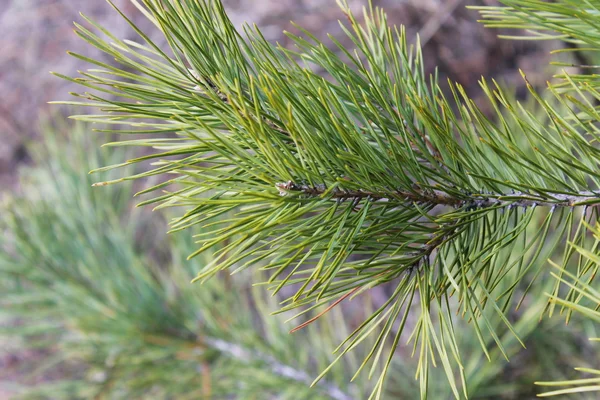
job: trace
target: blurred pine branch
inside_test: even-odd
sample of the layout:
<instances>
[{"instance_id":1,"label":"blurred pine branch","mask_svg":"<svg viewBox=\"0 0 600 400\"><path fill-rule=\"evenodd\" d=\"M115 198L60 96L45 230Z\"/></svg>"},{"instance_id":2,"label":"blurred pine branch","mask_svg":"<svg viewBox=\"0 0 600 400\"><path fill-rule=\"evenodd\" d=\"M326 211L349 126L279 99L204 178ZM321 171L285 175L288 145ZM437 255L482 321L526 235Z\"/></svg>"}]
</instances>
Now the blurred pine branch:
<instances>
[{"instance_id":1,"label":"blurred pine branch","mask_svg":"<svg viewBox=\"0 0 600 400\"><path fill-rule=\"evenodd\" d=\"M172 235L168 243L154 236L164 226L158 214L134 212L130 202L132 185L123 185L105 190L94 190L87 170L125 156L125 151L107 152L97 150L97 142L86 139L80 127L66 135L47 130L45 140L32 150L37 165L26 171L22 180L22 194L8 199L2 207L0 255L0 285L2 292L3 335L21 339L24 348L43 349L49 355L41 360L34 358L29 366L31 374L42 378L51 370L63 370L63 376L30 389L19 389L24 398L230 398L234 398L351 399L364 390L365 382L348 383L351 371L340 366L329 378L310 389L312 370L325 367L331 360L330 349L346 328L342 316L290 337L279 318L267 316L275 307L276 300L247 285L245 279L215 279L200 287L190 284L193 269L211 261L208 256L199 257L191 264L179 256L188 252L193 244L186 235ZM149 249L155 252L152 258L146 256ZM168 260L163 264L157 264L157 259Z\"/></svg>"}]
</instances>

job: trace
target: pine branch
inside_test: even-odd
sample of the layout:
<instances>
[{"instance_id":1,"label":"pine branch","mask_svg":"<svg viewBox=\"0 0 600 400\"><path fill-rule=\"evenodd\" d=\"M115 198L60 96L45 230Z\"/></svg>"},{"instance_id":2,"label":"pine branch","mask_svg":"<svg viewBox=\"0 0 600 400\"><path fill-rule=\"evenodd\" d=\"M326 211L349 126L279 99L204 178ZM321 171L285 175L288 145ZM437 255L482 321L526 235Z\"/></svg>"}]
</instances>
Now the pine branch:
<instances>
[{"instance_id":1,"label":"pine branch","mask_svg":"<svg viewBox=\"0 0 600 400\"><path fill-rule=\"evenodd\" d=\"M500 338L488 319L491 311L514 333L513 325L505 315L520 284L527 280L525 295L542 272L546 262L561 246L560 233L568 233L569 242L587 246L584 226L599 218L597 207L586 207L600 203L600 151L597 147L600 112L591 100L598 97L598 76L563 76L563 84L551 86L545 98L524 79L535 107L528 109L495 83L480 82L494 115L490 117L474 104L461 87L450 82L450 95L440 90L435 77L425 76L420 46L409 46L404 29L390 28L383 11L370 6L360 23L342 0L342 12L351 24L342 28L356 49L350 50L331 37L337 53L300 28L301 35L287 34L297 48L293 51L270 45L257 29L246 28L244 37L234 29L220 2L211 0L142 0L143 8L168 39L171 57L134 26L145 44L104 38L79 25L77 34L117 61L117 67L74 55L103 69L84 72L81 80L62 76L94 91L77 95L86 107L102 107L104 114L77 118L126 128L104 131L159 136L110 144L153 147L157 153L115 165L120 167L156 158L151 170L101 184L170 173L176 177L141 192L163 191L140 204L187 208L172 224L173 232L200 225L205 229L195 237L198 248L190 257L212 251L214 259L199 271L196 280L204 281L224 269L262 268L269 273L268 286L276 293L292 288L282 310L301 309L300 314L359 295L373 287L394 282L393 295L348 337L339 358L373 335L377 338L360 367L380 361L388 340L396 349L415 296L419 297L419 322L410 338L418 349L421 392L426 393L429 364L442 363L455 398L466 383L450 315L456 311L471 323L485 355L491 342L506 356ZM594 11L580 9L574 0L554 2L507 0L514 8L490 11L490 21L499 16L503 25L557 30L563 39L600 47ZM392 354L386 359L373 396L380 397ZM572 250L562 256L563 268L576 264ZM430 320L435 308L441 309L438 327ZM88 20L100 33L108 32Z\"/></svg>"}]
</instances>

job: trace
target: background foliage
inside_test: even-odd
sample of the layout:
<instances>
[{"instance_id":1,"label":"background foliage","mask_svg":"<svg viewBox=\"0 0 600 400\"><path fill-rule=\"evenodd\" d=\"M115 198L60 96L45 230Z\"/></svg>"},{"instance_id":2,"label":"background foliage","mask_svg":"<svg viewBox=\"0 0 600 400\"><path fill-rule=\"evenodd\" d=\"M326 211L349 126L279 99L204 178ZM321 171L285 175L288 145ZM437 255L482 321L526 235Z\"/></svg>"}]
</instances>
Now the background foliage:
<instances>
[{"instance_id":1,"label":"background foliage","mask_svg":"<svg viewBox=\"0 0 600 400\"><path fill-rule=\"evenodd\" d=\"M188 236L179 234L157 241L153 231L165 228L159 215L133 211L131 203L131 185L105 190L93 190L87 170L94 166L124 156L124 152L99 152L79 129L66 137L48 130L44 144L33 149L40 167L28 171L23 179L24 194L4 206L2 227L5 232L1 262L3 318L13 320L15 325L4 330L4 334L15 334L23 341L22 346L43 350L47 356L42 363L36 358L29 367L32 375L43 375L55 369L65 371L64 377L25 392L27 398L228 398L322 398L349 399L364 388L360 382L349 384L342 364L323 384L310 392L310 371L328 365L333 340L343 334L344 320L339 316L322 327L318 334L311 328L293 336L287 333L281 319L267 316L275 306L273 299L245 284L246 280L222 276L201 287L189 285L193 270L211 260L205 256L188 263L181 257L193 247ZM151 257L140 249L154 249Z\"/></svg>"}]
</instances>

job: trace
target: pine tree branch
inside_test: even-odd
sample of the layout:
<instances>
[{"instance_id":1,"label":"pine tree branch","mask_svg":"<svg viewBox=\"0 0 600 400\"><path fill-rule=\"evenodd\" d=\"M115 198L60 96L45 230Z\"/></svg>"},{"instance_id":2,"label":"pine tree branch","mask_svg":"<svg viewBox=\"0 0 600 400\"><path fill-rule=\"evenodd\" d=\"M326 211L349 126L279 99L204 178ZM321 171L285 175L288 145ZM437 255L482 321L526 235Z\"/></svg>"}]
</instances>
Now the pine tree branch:
<instances>
[{"instance_id":1,"label":"pine tree branch","mask_svg":"<svg viewBox=\"0 0 600 400\"><path fill-rule=\"evenodd\" d=\"M278 375L301 383L310 386L313 381L309 375L305 372L284 364L269 356L256 351L251 351L237 344L216 338L204 337L201 342L240 361L248 363L251 362L259 361L269 365L271 371ZM314 385L319 387L331 398L335 400L351 400L354 398L335 385L325 380L321 380Z\"/></svg>"},{"instance_id":2,"label":"pine tree branch","mask_svg":"<svg viewBox=\"0 0 600 400\"><path fill-rule=\"evenodd\" d=\"M465 206L473 208L507 207L511 206L532 207L538 206L547 207L574 207L600 203L600 194L589 191L583 191L573 195L561 194L548 194L547 198L536 197L531 193L518 192L507 194L499 194L481 193L465 194L465 197L458 197L439 190L426 190L415 186L412 191L398 190L391 192L376 192L364 190L348 190L335 188L330 190L323 185L310 186L306 185L299 185L290 181L286 183L277 183L276 187L282 196L295 192L314 197L319 197L327 195L331 198L341 201L351 200L358 201L365 199L381 202L405 201L450 206L458 208Z\"/></svg>"},{"instance_id":3,"label":"pine tree branch","mask_svg":"<svg viewBox=\"0 0 600 400\"><path fill-rule=\"evenodd\" d=\"M439 88L438 79L425 75L421 50L409 47L404 29L389 28L384 12L374 7L364 12L361 25L344 0L340 4L352 27L344 30L354 45L353 51L331 37L342 58L305 30L301 36L288 34L297 50L287 51L269 44L257 29L245 29L246 37L239 36L219 0L142 1L167 38L176 56L172 58L140 32L147 45L133 45L110 36L111 43L78 25L78 34L121 64L118 69L93 60L113 77L100 76L92 70L82 74L85 79L66 78L106 96L119 96L119 101L88 94L78 95L93 102L72 104L103 107L105 114L78 117L89 122L131 126L126 133L162 134L174 132L182 137L123 141L121 145L153 146L159 153L122 164L126 165L151 158L160 159L152 171L127 178L173 173L181 176L169 182L184 186L141 204L161 203L160 207L186 206L190 209L173 223L174 231L200 225L208 229L196 236L198 248L190 258L224 244L194 280L202 280L228 268L244 269L255 265L272 272L269 282L276 293L285 287L298 288L285 302L284 311L341 301L350 292L378 286L403 275L392 296L349 336L340 357L373 334L380 334L361 367L380 361L393 326L399 326L391 348L396 349L417 292L421 298L421 313L414 347L421 346L418 374L422 393L426 395L430 354L439 356L456 398L460 398L453 365L462 368L450 315L452 303L463 309L461 314L474 325L483 351L492 342L480 332L479 320L489 327L489 306L515 332L504 314L522 279L538 276L560 239L546 245L554 230L576 233L568 239L585 247L586 212L577 213L575 207L600 204L596 123L600 116L588 98L598 98L598 81L586 76L565 77L564 86L551 85L552 102L547 101L526 82L539 110L527 110L497 84L480 83L495 112L492 119L475 104L460 86L449 82L450 98ZM509 8L498 24L496 7L489 14L490 26L514 27L515 22L533 30L553 30L575 42L598 46L597 32L589 23L597 18L572 0L568 4L513 0L528 7L516 14ZM266 367L298 382L309 383L308 375L280 363L275 358L221 341L222 351L242 359L262 361ZM549 208L538 233L530 235L530 223L543 214L536 211L537 206ZM380 397L391 358L391 352L374 390ZM438 325L431 321L433 307L443 308ZM291 199L273 199L273 184ZM491 337L506 357L498 336L490 329ZM581 100L560 94L576 89ZM148 193L166 186L162 183L144 191ZM571 263L569 255L563 257L565 269ZM329 76L316 75L317 68Z\"/></svg>"}]
</instances>

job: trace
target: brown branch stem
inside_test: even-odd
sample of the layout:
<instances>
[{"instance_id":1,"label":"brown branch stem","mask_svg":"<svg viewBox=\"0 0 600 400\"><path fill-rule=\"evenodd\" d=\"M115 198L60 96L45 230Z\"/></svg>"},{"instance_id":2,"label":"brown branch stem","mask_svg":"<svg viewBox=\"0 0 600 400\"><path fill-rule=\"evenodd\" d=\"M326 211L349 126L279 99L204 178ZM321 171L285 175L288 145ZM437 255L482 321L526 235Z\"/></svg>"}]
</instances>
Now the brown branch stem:
<instances>
[{"instance_id":1,"label":"brown branch stem","mask_svg":"<svg viewBox=\"0 0 600 400\"><path fill-rule=\"evenodd\" d=\"M366 199L379 202L412 202L451 206L458 208L465 206L470 206L476 208L482 208L516 206L527 207L539 206L554 207L575 207L600 203L600 193L585 191L574 194L549 194L546 198L538 197L534 194L520 192L505 194L476 193L459 197L439 190L424 189L415 187L411 190L396 190L392 192L376 192L364 190L329 189L323 185L310 186L306 185L300 185L290 182L275 184L281 195L285 195L289 193L300 193L312 197L320 197L326 195L333 199L342 200L359 200Z\"/></svg>"}]
</instances>

